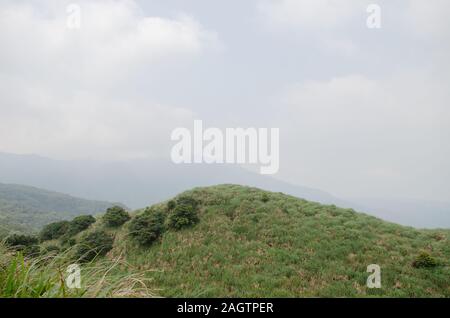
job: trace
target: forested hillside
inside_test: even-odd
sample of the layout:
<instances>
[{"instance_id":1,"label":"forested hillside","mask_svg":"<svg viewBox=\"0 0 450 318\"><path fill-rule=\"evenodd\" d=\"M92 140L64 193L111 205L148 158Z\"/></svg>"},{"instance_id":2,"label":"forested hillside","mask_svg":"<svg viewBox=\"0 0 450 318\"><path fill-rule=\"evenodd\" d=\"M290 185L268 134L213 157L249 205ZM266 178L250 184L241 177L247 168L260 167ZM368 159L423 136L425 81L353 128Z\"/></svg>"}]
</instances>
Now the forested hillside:
<instances>
[{"instance_id":1,"label":"forested hillside","mask_svg":"<svg viewBox=\"0 0 450 318\"><path fill-rule=\"evenodd\" d=\"M96 214L104 211L113 204L108 202L87 200L74 197L68 195L27 186L11 184L4 184L0 183L0 234L12 230L27 231L40 229L44 225L57 220L70 219L78 215L85 214Z\"/></svg>"}]
</instances>

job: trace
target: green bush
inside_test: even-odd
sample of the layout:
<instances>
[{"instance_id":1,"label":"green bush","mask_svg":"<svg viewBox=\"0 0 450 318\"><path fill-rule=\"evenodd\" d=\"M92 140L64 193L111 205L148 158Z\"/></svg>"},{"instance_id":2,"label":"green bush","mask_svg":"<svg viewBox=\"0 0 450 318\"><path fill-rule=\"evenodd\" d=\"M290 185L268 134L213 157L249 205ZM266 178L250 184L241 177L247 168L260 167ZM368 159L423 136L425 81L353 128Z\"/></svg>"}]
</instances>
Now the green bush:
<instances>
[{"instance_id":1,"label":"green bush","mask_svg":"<svg viewBox=\"0 0 450 318\"><path fill-rule=\"evenodd\" d=\"M177 203L177 204L173 211L169 214L168 223L169 228L177 230L194 225L194 224L198 223L199 219L196 211L195 206L183 203L181 204Z\"/></svg>"},{"instance_id":2,"label":"green bush","mask_svg":"<svg viewBox=\"0 0 450 318\"><path fill-rule=\"evenodd\" d=\"M27 247L33 246L38 244L38 238L34 236L27 235L21 234L13 234L9 236L8 236L5 241L6 245L13 248L17 250L22 250L26 248Z\"/></svg>"},{"instance_id":3,"label":"green bush","mask_svg":"<svg viewBox=\"0 0 450 318\"><path fill-rule=\"evenodd\" d=\"M267 193L263 193L262 196L261 201L264 203L268 202L270 199Z\"/></svg>"},{"instance_id":4,"label":"green bush","mask_svg":"<svg viewBox=\"0 0 450 318\"><path fill-rule=\"evenodd\" d=\"M93 216L89 215L83 215L81 216L75 217L71 222L70 220L69 228L67 233L71 236L75 235L80 232L87 229L92 224L96 222L96 220Z\"/></svg>"},{"instance_id":5,"label":"green bush","mask_svg":"<svg viewBox=\"0 0 450 318\"><path fill-rule=\"evenodd\" d=\"M41 241L45 241L55 239L57 239L64 235L69 229L70 222L68 221L57 221L59 222L54 222L47 225L42 229L39 235L41 240Z\"/></svg>"},{"instance_id":6,"label":"green bush","mask_svg":"<svg viewBox=\"0 0 450 318\"><path fill-rule=\"evenodd\" d=\"M108 208L104 216L103 215L103 219L107 226L114 227L119 227L130 219L130 216L122 207L118 206L113 206L115 207Z\"/></svg>"},{"instance_id":7,"label":"green bush","mask_svg":"<svg viewBox=\"0 0 450 318\"><path fill-rule=\"evenodd\" d=\"M186 205L190 206L194 209L196 209L198 205L198 202L192 197L188 195L182 195L176 199L175 205ZM174 207L175 209L175 206Z\"/></svg>"},{"instance_id":8,"label":"green bush","mask_svg":"<svg viewBox=\"0 0 450 318\"><path fill-rule=\"evenodd\" d=\"M426 252L424 252L419 255L416 258L413 263L413 266L417 268L427 268L434 267L438 265L436 260Z\"/></svg>"},{"instance_id":9,"label":"green bush","mask_svg":"<svg viewBox=\"0 0 450 318\"><path fill-rule=\"evenodd\" d=\"M175 208L176 204L177 203L173 200L169 200L171 201L168 201L167 205L167 209L170 211L171 211Z\"/></svg>"},{"instance_id":10,"label":"green bush","mask_svg":"<svg viewBox=\"0 0 450 318\"><path fill-rule=\"evenodd\" d=\"M131 220L129 227L129 232L130 236L134 238L140 245L145 246L151 245L155 241L161 236L164 231L165 214L160 211L146 210L142 215L138 215Z\"/></svg>"},{"instance_id":11,"label":"green bush","mask_svg":"<svg viewBox=\"0 0 450 318\"><path fill-rule=\"evenodd\" d=\"M111 250L113 246L114 238L103 230L100 230L85 234L80 240L80 243L76 246L75 255L77 259L81 262L85 262L93 260L96 256L103 256L107 254Z\"/></svg>"},{"instance_id":12,"label":"green bush","mask_svg":"<svg viewBox=\"0 0 450 318\"><path fill-rule=\"evenodd\" d=\"M38 238L34 236L27 235L21 234L13 234L9 236L5 239L6 245L13 249L22 253L27 256L33 256L39 254L40 250L38 243Z\"/></svg>"}]
</instances>

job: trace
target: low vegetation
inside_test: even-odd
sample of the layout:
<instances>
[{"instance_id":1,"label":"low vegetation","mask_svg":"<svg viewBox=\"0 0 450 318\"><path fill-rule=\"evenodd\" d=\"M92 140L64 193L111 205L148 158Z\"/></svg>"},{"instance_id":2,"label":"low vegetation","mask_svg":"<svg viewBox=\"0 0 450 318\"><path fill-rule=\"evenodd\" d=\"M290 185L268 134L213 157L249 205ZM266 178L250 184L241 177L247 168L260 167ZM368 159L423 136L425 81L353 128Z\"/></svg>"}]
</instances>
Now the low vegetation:
<instances>
[{"instance_id":1,"label":"low vegetation","mask_svg":"<svg viewBox=\"0 0 450 318\"><path fill-rule=\"evenodd\" d=\"M41 241L44 241L57 239L61 237L68 232L70 226L70 222L68 221L57 221L59 222L54 222L47 225L42 229L40 233L40 237Z\"/></svg>"},{"instance_id":2,"label":"low vegetation","mask_svg":"<svg viewBox=\"0 0 450 318\"><path fill-rule=\"evenodd\" d=\"M93 224L97 221L96 220L92 215L82 215L76 217L71 221L70 221L68 229L66 234L70 235L71 236L75 235L87 229Z\"/></svg>"},{"instance_id":3,"label":"low vegetation","mask_svg":"<svg viewBox=\"0 0 450 318\"><path fill-rule=\"evenodd\" d=\"M193 198L187 197L180 197L172 207L172 209L168 207L169 212L168 221L168 227L173 229L178 230L194 225L199 222L199 218L197 212L197 202Z\"/></svg>"},{"instance_id":4,"label":"low vegetation","mask_svg":"<svg viewBox=\"0 0 450 318\"><path fill-rule=\"evenodd\" d=\"M81 264L82 281L79 288L68 288L66 281L66 270L72 262L69 251L59 253L52 251L47 252L42 255L30 258L19 252L12 252L0 242L0 298L12 297L35 298L42 297L46 298L53 297L149 297L155 296L155 292L152 288L151 282L146 276L147 271L133 266L123 260L120 256L112 258L105 258Z\"/></svg>"},{"instance_id":5,"label":"low vegetation","mask_svg":"<svg viewBox=\"0 0 450 318\"><path fill-rule=\"evenodd\" d=\"M114 240L113 236L109 234L103 230L97 230L86 234L82 236L79 243L76 248L75 252L75 256L78 261L82 262L91 261L97 257L104 256L113 248L113 244Z\"/></svg>"},{"instance_id":6,"label":"low vegetation","mask_svg":"<svg viewBox=\"0 0 450 318\"><path fill-rule=\"evenodd\" d=\"M114 227L118 227L122 225L127 222L130 218L130 215L125 210L125 209L119 206L113 206L115 207L108 208L104 216L103 215L103 220L107 226Z\"/></svg>"},{"instance_id":7,"label":"low vegetation","mask_svg":"<svg viewBox=\"0 0 450 318\"><path fill-rule=\"evenodd\" d=\"M162 236L165 230L165 215L163 212L151 209L146 209L143 213L134 217L130 224L129 229L129 234L136 242L142 246L149 246Z\"/></svg>"},{"instance_id":8,"label":"low vegetation","mask_svg":"<svg viewBox=\"0 0 450 318\"><path fill-rule=\"evenodd\" d=\"M426 252L423 252L417 256L413 263L413 266L417 268L429 268L434 267L438 265L437 261L431 255Z\"/></svg>"},{"instance_id":9,"label":"low vegetation","mask_svg":"<svg viewBox=\"0 0 450 318\"><path fill-rule=\"evenodd\" d=\"M0 295L11 297L117 296L127 289L126 296L215 297L450 297L450 230L419 230L390 223L351 210L310 202L287 195L234 185L222 185L212 187L192 189L170 200L132 213L129 219L112 217L120 221L111 223L106 215L125 215L117 209L111 210L95 222L75 222L88 225L71 235L48 235L53 238L40 244L40 256L24 258L21 250L5 250L0 267ZM64 290L61 278L67 264L75 261L83 267L84 286L80 291ZM367 268L372 263L381 267L381 288L367 288L366 283L368 277ZM19 275L23 269L31 274L25 278ZM110 279L107 284L100 276L105 273ZM137 283L130 288L131 281ZM50 226L56 232L57 226Z\"/></svg>"}]
</instances>

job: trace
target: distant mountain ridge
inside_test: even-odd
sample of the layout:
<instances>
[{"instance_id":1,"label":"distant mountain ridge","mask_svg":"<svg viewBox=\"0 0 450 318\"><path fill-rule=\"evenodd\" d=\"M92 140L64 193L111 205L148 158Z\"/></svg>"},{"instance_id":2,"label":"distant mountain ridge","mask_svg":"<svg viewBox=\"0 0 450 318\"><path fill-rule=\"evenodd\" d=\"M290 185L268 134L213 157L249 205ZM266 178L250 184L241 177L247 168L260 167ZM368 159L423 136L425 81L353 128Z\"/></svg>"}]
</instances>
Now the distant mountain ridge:
<instances>
[{"instance_id":1,"label":"distant mountain ridge","mask_svg":"<svg viewBox=\"0 0 450 318\"><path fill-rule=\"evenodd\" d=\"M133 209L141 208L167 199L186 189L225 183L238 184L266 189L270 191L281 192L311 201L367 212L382 219L420 228L450 228L450 203L422 202L411 200L362 199L354 198L343 200L321 190L295 185L267 176L257 174L235 165L177 165L168 160L145 159L116 162L88 160L56 160L34 155L19 155L0 152L0 182L31 185L36 187L69 194L87 199L117 202L121 202Z\"/></svg>"},{"instance_id":2,"label":"distant mountain ridge","mask_svg":"<svg viewBox=\"0 0 450 318\"><path fill-rule=\"evenodd\" d=\"M0 153L0 182L25 184L95 200L116 201L122 202L131 208L140 208L167 199L188 188L225 183L233 183L264 188L271 191L284 192L302 198L326 204L333 204L344 206L348 204L326 192L320 190L294 185L266 176L261 175L233 165L177 165L168 160L137 160L117 162L107 162L83 160L56 160L34 155L20 155Z\"/></svg>"},{"instance_id":3,"label":"distant mountain ridge","mask_svg":"<svg viewBox=\"0 0 450 318\"><path fill-rule=\"evenodd\" d=\"M114 204L109 202L87 200L56 192L49 191L33 187L14 184L6 184L0 183L0 231L5 232L8 230L29 231L38 229L44 225L57 220L69 219L82 214L93 214L102 213L109 207Z\"/></svg>"}]
</instances>

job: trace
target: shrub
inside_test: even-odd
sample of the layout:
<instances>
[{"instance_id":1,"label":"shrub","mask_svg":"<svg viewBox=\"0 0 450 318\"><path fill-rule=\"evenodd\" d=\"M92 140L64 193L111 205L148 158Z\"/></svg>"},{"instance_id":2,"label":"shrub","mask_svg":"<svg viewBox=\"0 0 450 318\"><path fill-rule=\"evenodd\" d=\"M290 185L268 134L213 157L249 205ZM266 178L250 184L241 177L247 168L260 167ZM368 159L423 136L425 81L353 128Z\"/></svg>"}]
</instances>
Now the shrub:
<instances>
[{"instance_id":1,"label":"shrub","mask_svg":"<svg viewBox=\"0 0 450 318\"><path fill-rule=\"evenodd\" d=\"M194 209L196 209L198 205L198 202L192 197L187 195L183 195L179 197L178 197L175 203L175 205L186 205L190 206ZM174 207L175 209L175 206Z\"/></svg>"},{"instance_id":2,"label":"shrub","mask_svg":"<svg viewBox=\"0 0 450 318\"><path fill-rule=\"evenodd\" d=\"M17 251L21 251L24 255L29 256L33 256L39 254L40 248L38 244L38 238L34 236L19 234L13 234L8 236L5 241L6 245Z\"/></svg>"},{"instance_id":3,"label":"shrub","mask_svg":"<svg viewBox=\"0 0 450 318\"><path fill-rule=\"evenodd\" d=\"M69 226L70 222L68 221L60 221L58 222L54 222L47 225L42 229L39 236L40 236L41 241L51 240L53 239L57 239L64 235L69 230Z\"/></svg>"},{"instance_id":4,"label":"shrub","mask_svg":"<svg viewBox=\"0 0 450 318\"><path fill-rule=\"evenodd\" d=\"M27 247L33 246L38 244L38 238L34 236L19 234L13 234L9 236L8 236L5 241L6 245L7 245L17 250L23 250Z\"/></svg>"},{"instance_id":5,"label":"shrub","mask_svg":"<svg viewBox=\"0 0 450 318\"><path fill-rule=\"evenodd\" d=\"M107 226L113 227L117 227L120 226L126 222L130 219L130 216L122 207L118 206L113 206L115 207L108 208L103 218Z\"/></svg>"},{"instance_id":6,"label":"shrub","mask_svg":"<svg viewBox=\"0 0 450 318\"><path fill-rule=\"evenodd\" d=\"M437 266L437 261L431 256L428 253L424 252L417 256L413 263L413 266L417 268L428 268Z\"/></svg>"},{"instance_id":7,"label":"shrub","mask_svg":"<svg viewBox=\"0 0 450 318\"><path fill-rule=\"evenodd\" d=\"M141 246L146 246L150 245L161 236L165 229L164 226L165 214L159 211L146 210L143 214L139 215L132 219L130 223L129 229L129 233Z\"/></svg>"},{"instance_id":8,"label":"shrub","mask_svg":"<svg viewBox=\"0 0 450 318\"><path fill-rule=\"evenodd\" d=\"M169 228L177 230L194 225L194 224L198 223L199 219L195 208L193 205L185 204L181 204L177 203L177 204L173 211L169 214L168 224Z\"/></svg>"},{"instance_id":9,"label":"shrub","mask_svg":"<svg viewBox=\"0 0 450 318\"><path fill-rule=\"evenodd\" d=\"M263 193L262 196L261 201L264 203L268 202L270 199L267 193Z\"/></svg>"},{"instance_id":10,"label":"shrub","mask_svg":"<svg viewBox=\"0 0 450 318\"><path fill-rule=\"evenodd\" d=\"M75 255L79 261L84 262L93 260L96 256L103 256L107 254L111 250L113 246L114 238L103 230L99 230L87 234L82 237L79 244L76 248Z\"/></svg>"},{"instance_id":11,"label":"shrub","mask_svg":"<svg viewBox=\"0 0 450 318\"><path fill-rule=\"evenodd\" d=\"M173 200L169 200L171 201L168 201L167 205L167 209L170 211L171 211L175 208L176 204L177 203Z\"/></svg>"},{"instance_id":12,"label":"shrub","mask_svg":"<svg viewBox=\"0 0 450 318\"><path fill-rule=\"evenodd\" d=\"M71 221L70 222L68 232L69 236L72 236L82 231L87 229L90 225L96 222L96 220L93 216L89 215L83 215L75 218Z\"/></svg>"}]
</instances>

